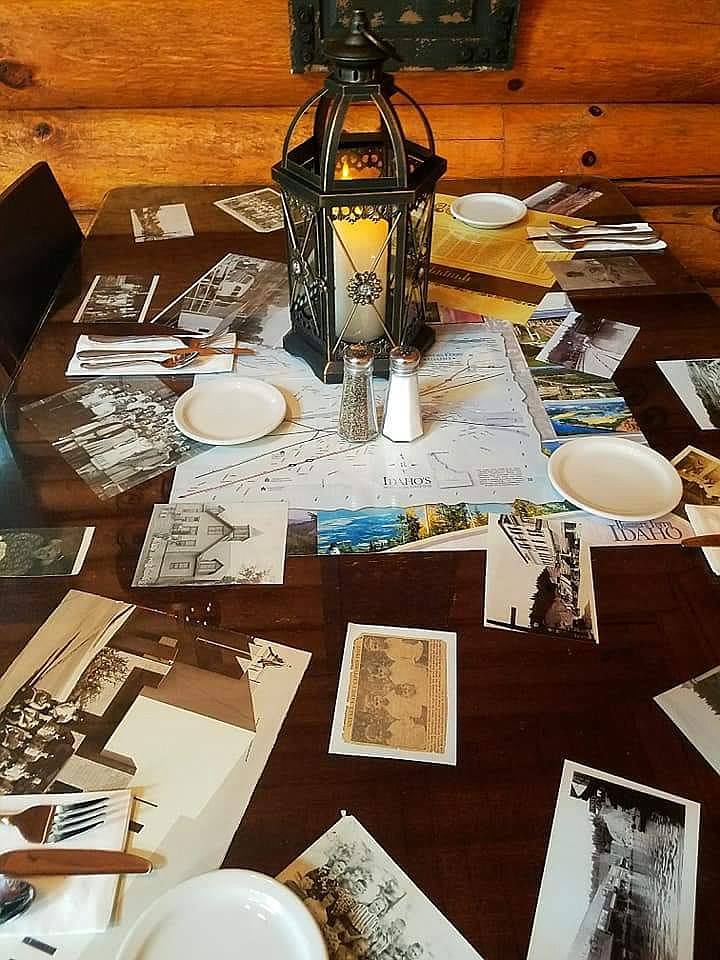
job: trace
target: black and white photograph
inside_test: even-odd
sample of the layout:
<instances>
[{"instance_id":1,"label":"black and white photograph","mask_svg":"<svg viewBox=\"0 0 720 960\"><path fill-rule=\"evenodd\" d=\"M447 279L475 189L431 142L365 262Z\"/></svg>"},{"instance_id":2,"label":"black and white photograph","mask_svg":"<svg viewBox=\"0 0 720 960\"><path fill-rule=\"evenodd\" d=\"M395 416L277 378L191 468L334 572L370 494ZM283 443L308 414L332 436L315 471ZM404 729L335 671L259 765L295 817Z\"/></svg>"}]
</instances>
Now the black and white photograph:
<instances>
[{"instance_id":1,"label":"black and white photograph","mask_svg":"<svg viewBox=\"0 0 720 960\"><path fill-rule=\"evenodd\" d=\"M231 322L229 330L236 333L241 341L279 348L290 326L288 282L286 265L276 262L233 253L225 256L190 287L155 316L152 323L168 323L182 313L192 316L209 316Z\"/></svg>"},{"instance_id":2,"label":"black and white photograph","mask_svg":"<svg viewBox=\"0 0 720 960\"><path fill-rule=\"evenodd\" d=\"M545 518L524 518L514 515L494 515L489 516L487 544L485 607L484 626L598 643L598 636L589 548L582 537L582 524L561 517Z\"/></svg>"},{"instance_id":3,"label":"black and white photograph","mask_svg":"<svg viewBox=\"0 0 720 960\"><path fill-rule=\"evenodd\" d=\"M619 322L592 318L577 314L567 318L559 327L537 355L537 360L546 363L565 366L570 369L609 379L622 361L639 331L639 327Z\"/></svg>"},{"instance_id":4,"label":"black and white photograph","mask_svg":"<svg viewBox=\"0 0 720 960\"><path fill-rule=\"evenodd\" d=\"M195 586L251 584L281 584L283 580L288 519L288 502L243 503L187 503L155 504L132 584L138 587Z\"/></svg>"},{"instance_id":5,"label":"black and white photograph","mask_svg":"<svg viewBox=\"0 0 720 960\"><path fill-rule=\"evenodd\" d=\"M657 703L702 755L718 774L720 774L720 665L659 695L654 698Z\"/></svg>"},{"instance_id":6,"label":"black and white photograph","mask_svg":"<svg viewBox=\"0 0 720 960\"><path fill-rule=\"evenodd\" d=\"M75 323L119 322L132 323L143 323L145 319L160 276L146 277L127 274L95 275L74 319Z\"/></svg>"},{"instance_id":7,"label":"black and white photograph","mask_svg":"<svg viewBox=\"0 0 720 960\"><path fill-rule=\"evenodd\" d=\"M168 470L203 449L202 445L185 437L174 425L172 414L177 395L158 378L127 377L85 382L63 392L23 407L22 411L101 500L110 498Z\"/></svg>"},{"instance_id":8,"label":"black and white photograph","mask_svg":"<svg viewBox=\"0 0 720 960\"><path fill-rule=\"evenodd\" d=\"M281 196L279 192L271 188L263 188L243 194L216 201L215 205L228 214L257 232L263 233L272 232L283 228L283 210Z\"/></svg>"},{"instance_id":9,"label":"black and white photograph","mask_svg":"<svg viewBox=\"0 0 720 960\"><path fill-rule=\"evenodd\" d=\"M346 814L277 877L299 896L320 927L327 946L329 960L475 960L481 960L480 956L391 858L355 817Z\"/></svg>"},{"instance_id":10,"label":"black and white photograph","mask_svg":"<svg viewBox=\"0 0 720 960\"><path fill-rule=\"evenodd\" d=\"M658 366L695 420L699 427L704 430L720 428L720 359L691 359L689 360L666 360L656 361Z\"/></svg>"},{"instance_id":11,"label":"black and white photograph","mask_svg":"<svg viewBox=\"0 0 720 960\"><path fill-rule=\"evenodd\" d=\"M26 528L0 529L0 577L36 577L77 575L81 570L95 531L95 527L55 527L51 528Z\"/></svg>"},{"instance_id":12,"label":"black and white photograph","mask_svg":"<svg viewBox=\"0 0 720 960\"><path fill-rule=\"evenodd\" d=\"M194 232L185 203L177 203L157 206L151 206L130 211L130 216L134 238L136 242L145 242L190 237L194 237Z\"/></svg>"},{"instance_id":13,"label":"black and white photograph","mask_svg":"<svg viewBox=\"0 0 720 960\"><path fill-rule=\"evenodd\" d=\"M549 266L564 291L581 290L637 287L654 285L655 282L633 256L613 256L601 260L590 258L584 259L576 258L565 261L549 261Z\"/></svg>"},{"instance_id":14,"label":"black and white photograph","mask_svg":"<svg viewBox=\"0 0 720 960\"><path fill-rule=\"evenodd\" d=\"M524 199L525 204L531 209L542 212L553 213L566 216L570 216L596 199L602 196L602 193L585 186L571 184L561 181L556 181Z\"/></svg>"},{"instance_id":15,"label":"black and white photograph","mask_svg":"<svg viewBox=\"0 0 720 960\"><path fill-rule=\"evenodd\" d=\"M700 804L567 760L563 769L527 960L613 960L620 957L635 960L689 960L693 955L695 900Z\"/></svg>"}]
</instances>

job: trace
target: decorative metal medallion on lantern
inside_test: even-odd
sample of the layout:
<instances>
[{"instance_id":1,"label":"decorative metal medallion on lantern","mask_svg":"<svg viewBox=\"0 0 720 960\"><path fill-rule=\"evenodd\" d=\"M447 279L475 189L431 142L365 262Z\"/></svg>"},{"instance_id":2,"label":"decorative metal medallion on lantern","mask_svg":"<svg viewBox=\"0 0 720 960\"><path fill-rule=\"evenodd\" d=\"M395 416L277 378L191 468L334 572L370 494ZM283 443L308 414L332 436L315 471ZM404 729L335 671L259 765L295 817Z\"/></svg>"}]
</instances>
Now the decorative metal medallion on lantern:
<instances>
[{"instance_id":1,"label":"decorative metal medallion on lantern","mask_svg":"<svg viewBox=\"0 0 720 960\"><path fill-rule=\"evenodd\" d=\"M435 186L446 169L446 161L435 154L433 134L419 105L395 85L394 78L383 71L384 60L397 56L389 45L371 32L364 11L353 12L349 31L344 39L324 44L330 72L324 86L309 98L295 117L286 136L281 161L273 167L273 177L281 187L288 246L291 328L283 343L287 350L306 359L318 377L327 382L340 382L343 371L343 351L349 343L372 343L376 374L388 376L390 350L397 345L415 346L423 352L435 338L425 319ZM403 102L412 109L423 144L405 138L396 107ZM312 132L309 137L307 119L312 114Z\"/></svg>"}]
</instances>

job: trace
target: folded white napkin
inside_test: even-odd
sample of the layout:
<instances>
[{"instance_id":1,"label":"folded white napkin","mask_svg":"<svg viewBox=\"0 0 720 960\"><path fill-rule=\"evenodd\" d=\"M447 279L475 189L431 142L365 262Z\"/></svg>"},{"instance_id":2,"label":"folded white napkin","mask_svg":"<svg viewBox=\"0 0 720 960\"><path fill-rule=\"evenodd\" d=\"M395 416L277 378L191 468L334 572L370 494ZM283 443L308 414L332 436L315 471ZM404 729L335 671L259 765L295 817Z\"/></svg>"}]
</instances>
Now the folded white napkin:
<instances>
[{"instance_id":1,"label":"folded white napkin","mask_svg":"<svg viewBox=\"0 0 720 960\"><path fill-rule=\"evenodd\" d=\"M527 227L528 238L532 239L536 250L545 253L565 253L572 252L577 253L607 251L617 252L622 251L637 253L658 251L666 248L667 244L659 238L656 243L632 244L631 239L634 234L640 239L654 232L652 226L645 222L633 222L625 224L598 224L586 227L576 233L565 232L552 227ZM577 248L566 247L550 239L533 239L537 237L556 236L564 240L591 238L594 235L605 235L611 232L607 229L612 226L622 226L628 229L632 228L632 234L620 236L616 239L605 239L589 242Z\"/></svg>"},{"instance_id":2,"label":"folded white napkin","mask_svg":"<svg viewBox=\"0 0 720 960\"><path fill-rule=\"evenodd\" d=\"M697 536L720 534L720 507L705 505L696 505L686 504L686 511L691 524ZM703 547L703 552L713 573L720 576L720 547Z\"/></svg>"},{"instance_id":3,"label":"folded white napkin","mask_svg":"<svg viewBox=\"0 0 720 960\"><path fill-rule=\"evenodd\" d=\"M143 338L142 342L128 338L128 342L118 341L114 343L95 342L88 336L84 335L79 337L66 371L66 375L88 377L98 376L161 375L191 375L197 373L213 373L228 372L232 370L234 358L231 354L198 358L186 366L175 369L167 368L156 362L139 362L116 365L100 366L95 359L92 366L86 367L81 365L84 361L77 357L78 351L103 351L110 355L127 350L137 351L137 357L124 357L123 359L139 361L143 358L154 359L147 351L165 351L169 354L186 346L176 338L164 336ZM234 347L237 339L235 333L226 333L208 345L214 347Z\"/></svg>"},{"instance_id":4,"label":"folded white napkin","mask_svg":"<svg viewBox=\"0 0 720 960\"><path fill-rule=\"evenodd\" d=\"M119 879L117 875L101 876L53 877L29 878L36 891L36 898L27 911L9 923L0 925L0 935L28 936L40 939L45 935L99 932L104 931L110 923ZM121 851L125 849L132 797L129 789L97 793L44 794L32 795L0 795L0 815L21 812L28 807L40 804L57 804L77 802L104 796L109 797L103 823L84 833L53 845L67 849L93 849ZM17 828L3 824L0 828L0 852L35 847L24 840Z\"/></svg>"}]
</instances>

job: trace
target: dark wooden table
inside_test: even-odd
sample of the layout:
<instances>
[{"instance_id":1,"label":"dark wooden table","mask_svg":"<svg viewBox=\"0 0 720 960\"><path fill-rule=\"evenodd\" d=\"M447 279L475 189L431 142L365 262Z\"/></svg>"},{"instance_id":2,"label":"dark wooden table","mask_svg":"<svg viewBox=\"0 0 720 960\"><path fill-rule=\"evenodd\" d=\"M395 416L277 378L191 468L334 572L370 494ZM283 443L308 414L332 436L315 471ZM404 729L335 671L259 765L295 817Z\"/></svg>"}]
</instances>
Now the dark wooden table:
<instances>
[{"instance_id":1,"label":"dark wooden table","mask_svg":"<svg viewBox=\"0 0 720 960\"><path fill-rule=\"evenodd\" d=\"M71 586L193 618L198 605L210 603L210 619L216 624L312 651L312 662L225 862L276 874L338 818L340 808L352 811L487 960L520 960L526 953L563 759L568 758L702 802L695 957L716 960L720 933L720 779L653 702L653 696L720 663L720 586L699 552L670 545L595 549L593 561L601 643L598 647L483 628L484 553L290 558L283 586L206 589L130 589L130 584L152 505L168 500L170 474L102 503L20 413L18 407L71 386L62 373L81 326L71 324L81 294L96 273L160 273L155 312L228 251L282 260L282 235L253 233L211 204L242 190L239 186L121 189L110 193L85 243L78 272L67 280L53 314L38 333L4 407L4 425L18 471L0 447L0 524L93 524L98 529L82 573L76 578L0 580L0 667L6 667ZM328 755L326 748L347 621L454 629L458 634L458 764L450 767ZM641 325L641 330L615 377L650 444L670 457L690 443L720 456L720 434L700 431L656 367L656 358L719 356L720 312L668 253L641 255L658 286L625 295L573 296L587 314ZM130 207L185 201L196 232L195 238L140 244L133 242L128 213ZM600 181L605 196L587 211L598 220L632 219L634 210L611 183ZM502 190L524 197L545 182L530 179L447 184L447 191ZM185 377L167 380L179 391L190 383Z\"/></svg>"}]
</instances>

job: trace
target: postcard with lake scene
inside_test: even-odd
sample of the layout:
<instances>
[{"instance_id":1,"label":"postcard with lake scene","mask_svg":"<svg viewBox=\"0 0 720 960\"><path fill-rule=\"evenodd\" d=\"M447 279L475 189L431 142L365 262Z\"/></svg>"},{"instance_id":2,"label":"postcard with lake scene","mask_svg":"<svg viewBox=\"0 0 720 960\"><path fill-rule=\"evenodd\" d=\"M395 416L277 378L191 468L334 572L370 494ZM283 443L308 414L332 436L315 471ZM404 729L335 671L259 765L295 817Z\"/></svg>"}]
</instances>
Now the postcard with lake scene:
<instances>
[{"instance_id":1,"label":"postcard with lake scene","mask_svg":"<svg viewBox=\"0 0 720 960\"><path fill-rule=\"evenodd\" d=\"M490 515L488 529L485 604L485 626L598 643L598 635L589 548L582 535L582 524L561 516L542 518L524 518L513 515Z\"/></svg>"},{"instance_id":2,"label":"postcard with lake scene","mask_svg":"<svg viewBox=\"0 0 720 960\"><path fill-rule=\"evenodd\" d=\"M720 775L720 665L653 698L714 769Z\"/></svg>"},{"instance_id":3,"label":"postcard with lake scene","mask_svg":"<svg viewBox=\"0 0 720 960\"><path fill-rule=\"evenodd\" d=\"M563 769L527 960L613 960L620 957L635 960L689 960L693 955L695 901L700 804L567 760Z\"/></svg>"},{"instance_id":4,"label":"postcard with lake scene","mask_svg":"<svg viewBox=\"0 0 720 960\"><path fill-rule=\"evenodd\" d=\"M280 874L277 878L297 894L320 927L328 948L329 960L472 960L482 960L479 954L421 891L354 816L345 815Z\"/></svg>"},{"instance_id":5,"label":"postcard with lake scene","mask_svg":"<svg viewBox=\"0 0 720 960\"><path fill-rule=\"evenodd\" d=\"M331 753L456 764L456 633L420 629L362 625L348 623L329 748Z\"/></svg>"}]
</instances>

